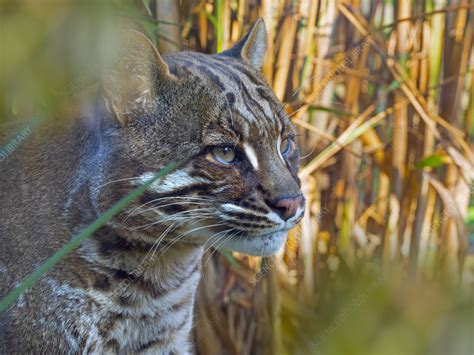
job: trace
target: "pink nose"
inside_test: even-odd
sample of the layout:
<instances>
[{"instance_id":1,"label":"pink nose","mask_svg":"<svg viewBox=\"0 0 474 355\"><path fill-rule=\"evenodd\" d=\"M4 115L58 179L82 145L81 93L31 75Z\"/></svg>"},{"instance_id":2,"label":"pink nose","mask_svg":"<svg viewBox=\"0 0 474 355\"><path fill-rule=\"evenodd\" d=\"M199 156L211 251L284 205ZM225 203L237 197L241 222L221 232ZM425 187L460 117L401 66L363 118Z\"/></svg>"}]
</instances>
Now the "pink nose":
<instances>
[{"instance_id":1,"label":"pink nose","mask_svg":"<svg viewBox=\"0 0 474 355\"><path fill-rule=\"evenodd\" d=\"M301 205L304 197L300 194L300 195L293 197L287 197L281 198L275 201L272 205L275 211L280 217L286 221L294 216Z\"/></svg>"}]
</instances>

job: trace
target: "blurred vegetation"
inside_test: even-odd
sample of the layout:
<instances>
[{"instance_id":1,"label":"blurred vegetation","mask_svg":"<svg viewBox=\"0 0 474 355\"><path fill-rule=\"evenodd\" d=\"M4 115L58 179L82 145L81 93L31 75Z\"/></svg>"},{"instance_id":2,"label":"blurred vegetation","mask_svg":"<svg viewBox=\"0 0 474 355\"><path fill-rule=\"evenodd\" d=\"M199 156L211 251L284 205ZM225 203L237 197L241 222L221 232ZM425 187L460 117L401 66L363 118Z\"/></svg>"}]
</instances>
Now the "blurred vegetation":
<instances>
[{"instance_id":1,"label":"blurred vegetation","mask_svg":"<svg viewBox=\"0 0 474 355\"><path fill-rule=\"evenodd\" d=\"M302 158L301 177L308 202L306 215L299 228L291 232L286 249L274 258L251 258L225 251L206 257L196 310L195 337L199 353L318 354L474 354L474 153L474 55L473 51L474 7L473 1L390 1L251 0L109 1L0 1L0 124L9 126L46 112L51 120L78 111L84 93L96 90L101 69L110 59L110 53L123 28L134 27L146 33L163 52L187 49L211 53L223 50L235 43L259 16L264 17L268 30L267 55L262 71L298 127Z\"/></svg>"}]
</instances>

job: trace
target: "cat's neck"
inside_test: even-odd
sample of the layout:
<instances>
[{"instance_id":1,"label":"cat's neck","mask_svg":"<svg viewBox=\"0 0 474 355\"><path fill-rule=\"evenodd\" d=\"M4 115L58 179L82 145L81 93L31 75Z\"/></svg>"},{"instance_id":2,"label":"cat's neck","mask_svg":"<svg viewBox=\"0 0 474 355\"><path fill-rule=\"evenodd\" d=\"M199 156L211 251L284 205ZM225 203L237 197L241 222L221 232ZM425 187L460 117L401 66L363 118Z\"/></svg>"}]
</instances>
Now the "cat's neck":
<instances>
[{"instance_id":1,"label":"cat's neck","mask_svg":"<svg viewBox=\"0 0 474 355\"><path fill-rule=\"evenodd\" d=\"M200 277L200 269L203 247L183 242L163 244L156 249L137 244L129 244L116 235L108 234L112 231L102 230L107 236L96 234L82 244L78 252L84 258L96 280L92 283L94 287L86 292L101 305L100 310L101 327L105 330L103 335L104 343L112 342L118 346L115 350L127 353L135 352L139 349L157 353L165 352L164 349L174 349L186 354L190 346L189 335L192 327L194 303Z\"/></svg>"},{"instance_id":2,"label":"cat's neck","mask_svg":"<svg viewBox=\"0 0 474 355\"><path fill-rule=\"evenodd\" d=\"M109 287L103 290L114 303L126 308L135 309L152 305L157 301L161 302L160 307L174 306L174 304L167 305L163 300L168 299L167 294L174 294L172 302L187 301L192 301L199 279L201 258L203 254L203 247L195 244L180 241L174 242L179 235L168 237L166 241L154 243L137 234L131 235L117 232L106 225L81 246L80 255L95 269L107 276Z\"/></svg>"}]
</instances>

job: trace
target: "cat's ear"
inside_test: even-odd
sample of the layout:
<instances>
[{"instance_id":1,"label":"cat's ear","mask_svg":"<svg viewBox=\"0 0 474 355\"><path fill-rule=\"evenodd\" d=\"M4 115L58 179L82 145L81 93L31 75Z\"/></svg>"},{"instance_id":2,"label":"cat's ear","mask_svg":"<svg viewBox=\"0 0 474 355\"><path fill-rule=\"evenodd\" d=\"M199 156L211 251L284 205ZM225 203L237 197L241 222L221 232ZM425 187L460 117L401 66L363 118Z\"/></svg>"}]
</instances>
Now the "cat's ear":
<instances>
[{"instance_id":1,"label":"cat's ear","mask_svg":"<svg viewBox=\"0 0 474 355\"><path fill-rule=\"evenodd\" d=\"M160 88L164 87L176 79L170 72L168 66L150 40L144 35L139 32L131 30L124 33L119 45L114 53L111 63L102 75L102 84L104 91L104 97L107 110L111 113L115 115L122 127L126 125L131 117L132 113L139 109L144 107L155 98Z\"/></svg>"},{"instance_id":2,"label":"cat's ear","mask_svg":"<svg viewBox=\"0 0 474 355\"><path fill-rule=\"evenodd\" d=\"M263 64L266 48L267 35L266 31L265 24L262 18L258 18L250 31L233 47L219 54L235 57L241 59L259 71Z\"/></svg>"}]
</instances>

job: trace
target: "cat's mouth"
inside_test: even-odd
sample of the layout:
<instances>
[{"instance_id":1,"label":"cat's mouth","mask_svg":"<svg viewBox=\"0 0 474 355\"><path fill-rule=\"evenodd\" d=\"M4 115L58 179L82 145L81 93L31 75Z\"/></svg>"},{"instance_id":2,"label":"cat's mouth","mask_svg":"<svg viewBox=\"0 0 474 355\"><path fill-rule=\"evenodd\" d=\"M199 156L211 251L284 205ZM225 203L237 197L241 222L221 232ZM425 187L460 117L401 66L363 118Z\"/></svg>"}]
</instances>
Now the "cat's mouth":
<instances>
[{"instance_id":1,"label":"cat's mouth","mask_svg":"<svg viewBox=\"0 0 474 355\"><path fill-rule=\"evenodd\" d=\"M232 228L227 229L223 228L217 231L212 228L205 228L208 227L204 225L193 229L192 233L186 232L182 233L187 236L186 239L194 243L203 244L206 250L212 247L218 249L226 249L254 256L270 256L276 254L284 245L287 239L288 231L295 227L293 225L284 227L271 231L251 231L247 230L245 231Z\"/></svg>"},{"instance_id":2,"label":"cat's mouth","mask_svg":"<svg viewBox=\"0 0 474 355\"><path fill-rule=\"evenodd\" d=\"M259 256L268 256L276 254L285 244L289 230L295 227L301 220L304 214L304 205L298 208L293 217L287 220L283 220L273 213L269 216L268 220L272 221L272 226L262 229L258 229L246 228L246 221L243 221L242 229L237 223L237 227L232 223L234 232L225 237L215 236L211 237L211 239L221 238L221 241L209 242L214 243L214 247L228 249L250 255Z\"/></svg>"},{"instance_id":3,"label":"cat's mouth","mask_svg":"<svg viewBox=\"0 0 474 355\"><path fill-rule=\"evenodd\" d=\"M204 223L204 222L193 223L185 228L182 235L186 236L185 240L204 245L205 249L213 248L220 249L227 249L254 256L268 256L276 254L285 244L288 233L292 228L296 227L303 217L304 213L304 206L300 206L294 216L286 221L280 218L269 215L270 224L269 222L265 228L262 224L252 224L253 220L251 219L239 221L229 218L222 214L211 222Z\"/></svg>"}]
</instances>

